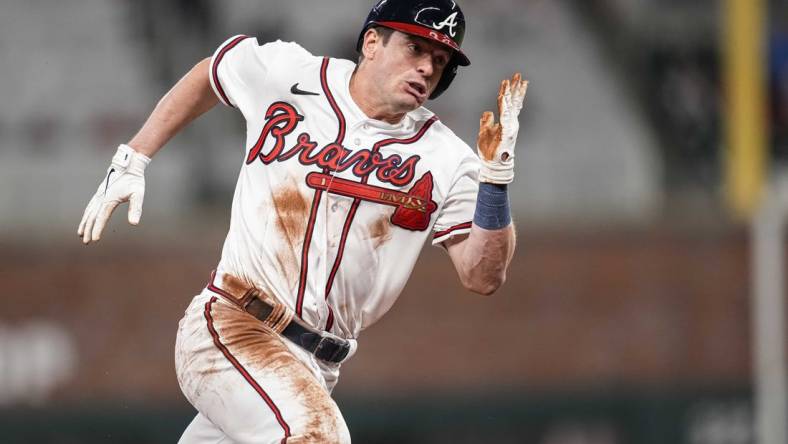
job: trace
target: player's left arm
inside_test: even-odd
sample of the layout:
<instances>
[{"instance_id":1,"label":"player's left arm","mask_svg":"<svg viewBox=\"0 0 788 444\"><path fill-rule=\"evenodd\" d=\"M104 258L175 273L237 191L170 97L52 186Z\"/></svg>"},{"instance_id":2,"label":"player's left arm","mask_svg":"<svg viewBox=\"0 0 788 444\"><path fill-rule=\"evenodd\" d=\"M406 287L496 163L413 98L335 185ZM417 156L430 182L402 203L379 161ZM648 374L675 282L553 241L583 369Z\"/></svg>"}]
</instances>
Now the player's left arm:
<instances>
[{"instance_id":1,"label":"player's left arm","mask_svg":"<svg viewBox=\"0 0 788 444\"><path fill-rule=\"evenodd\" d=\"M458 236L443 242L457 271L463 286L469 290L484 295L491 295L505 282L507 270L515 249L515 231L511 223L503 229L489 230L480 227L474 223L468 236L464 237Z\"/></svg>"},{"instance_id":2,"label":"player's left arm","mask_svg":"<svg viewBox=\"0 0 788 444\"><path fill-rule=\"evenodd\" d=\"M514 150L519 126L518 117L523 105L528 83L518 73L502 82L498 94L499 123L494 123L494 114L488 111L482 114L477 147L482 164L479 179L480 183L473 224L467 237L446 241L444 244L464 286L471 291L486 295L494 293L503 283L515 249L515 233L511 220L508 199L508 185L514 179Z\"/></svg>"}]
</instances>

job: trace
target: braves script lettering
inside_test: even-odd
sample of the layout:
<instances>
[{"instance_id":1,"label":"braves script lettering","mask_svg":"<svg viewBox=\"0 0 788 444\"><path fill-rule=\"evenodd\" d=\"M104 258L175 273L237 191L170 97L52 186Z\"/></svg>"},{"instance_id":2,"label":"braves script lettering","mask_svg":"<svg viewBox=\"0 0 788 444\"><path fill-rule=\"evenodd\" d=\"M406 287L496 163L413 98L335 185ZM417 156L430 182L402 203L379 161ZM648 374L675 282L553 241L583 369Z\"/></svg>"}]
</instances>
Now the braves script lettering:
<instances>
[{"instance_id":1,"label":"braves script lettering","mask_svg":"<svg viewBox=\"0 0 788 444\"><path fill-rule=\"evenodd\" d=\"M275 102L268 109L265 115L266 122L257 141L248 154L245 164L249 164L258 159L266 165L276 161L282 162L295 157L303 165L315 165L331 171L344 171L350 169L355 176L362 178L374 172L379 181L397 186L405 186L414 179L416 165L421 157L415 155L403 160L401 156L394 154L384 157L381 153L367 149L352 151L337 143L330 143L320 148L307 132L299 133L294 145L285 150L285 137L294 132L299 122L304 119L291 104L283 102ZM267 153L262 150L267 139L273 139L273 145Z\"/></svg>"}]
</instances>

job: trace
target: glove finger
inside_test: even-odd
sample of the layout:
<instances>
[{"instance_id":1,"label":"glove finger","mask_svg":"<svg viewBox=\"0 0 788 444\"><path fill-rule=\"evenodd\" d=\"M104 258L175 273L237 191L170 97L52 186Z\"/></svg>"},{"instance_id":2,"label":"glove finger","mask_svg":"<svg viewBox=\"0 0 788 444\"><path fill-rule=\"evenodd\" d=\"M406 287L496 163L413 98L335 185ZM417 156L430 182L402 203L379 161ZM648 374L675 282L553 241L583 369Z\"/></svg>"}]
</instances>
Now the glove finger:
<instances>
[{"instance_id":1,"label":"glove finger","mask_svg":"<svg viewBox=\"0 0 788 444\"><path fill-rule=\"evenodd\" d=\"M491 127L494 121L494 116L492 112L490 111L485 111L482 115L480 121L480 133L482 128Z\"/></svg>"},{"instance_id":2,"label":"glove finger","mask_svg":"<svg viewBox=\"0 0 788 444\"><path fill-rule=\"evenodd\" d=\"M499 90L497 101L498 105L499 116L503 115L505 111L505 98L508 93L510 87L509 80L505 78L501 83Z\"/></svg>"},{"instance_id":3,"label":"glove finger","mask_svg":"<svg viewBox=\"0 0 788 444\"><path fill-rule=\"evenodd\" d=\"M96 219L99 205L92 205L86 219L85 224L83 231L82 241L86 245L90 243L92 239L92 232Z\"/></svg>"},{"instance_id":4,"label":"glove finger","mask_svg":"<svg viewBox=\"0 0 788 444\"><path fill-rule=\"evenodd\" d=\"M136 192L131 194L128 214L128 222L133 225L138 225L141 218L142 209L144 196L144 192L142 191L140 192Z\"/></svg>"},{"instance_id":5,"label":"glove finger","mask_svg":"<svg viewBox=\"0 0 788 444\"><path fill-rule=\"evenodd\" d=\"M92 241L96 241L100 240L101 235L112 213L119 204L119 200L115 200L111 201L108 201L101 205L97 212L97 215L95 219L95 223L92 229L91 234Z\"/></svg>"},{"instance_id":6,"label":"glove finger","mask_svg":"<svg viewBox=\"0 0 788 444\"><path fill-rule=\"evenodd\" d=\"M516 90L516 94L514 96L514 101L516 106L518 110L522 109L522 105L524 101L527 90L528 85L529 81L525 80L521 81Z\"/></svg>"},{"instance_id":7,"label":"glove finger","mask_svg":"<svg viewBox=\"0 0 788 444\"><path fill-rule=\"evenodd\" d=\"M82 237L85 231L84 231L86 224L88 218L92 209L96 205L97 198L94 196L88 203L83 213L83 215L79 224L77 232L78 236Z\"/></svg>"},{"instance_id":8,"label":"glove finger","mask_svg":"<svg viewBox=\"0 0 788 444\"><path fill-rule=\"evenodd\" d=\"M518 87L522 79L521 73L517 72L512 76L511 83L511 85L515 87L515 88Z\"/></svg>"},{"instance_id":9,"label":"glove finger","mask_svg":"<svg viewBox=\"0 0 788 444\"><path fill-rule=\"evenodd\" d=\"M507 110L511 110L513 104L516 103L516 97L519 91L520 86L522 81L522 77L520 73L516 72L509 81L509 88L505 97L505 102L508 106L507 105Z\"/></svg>"}]
</instances>

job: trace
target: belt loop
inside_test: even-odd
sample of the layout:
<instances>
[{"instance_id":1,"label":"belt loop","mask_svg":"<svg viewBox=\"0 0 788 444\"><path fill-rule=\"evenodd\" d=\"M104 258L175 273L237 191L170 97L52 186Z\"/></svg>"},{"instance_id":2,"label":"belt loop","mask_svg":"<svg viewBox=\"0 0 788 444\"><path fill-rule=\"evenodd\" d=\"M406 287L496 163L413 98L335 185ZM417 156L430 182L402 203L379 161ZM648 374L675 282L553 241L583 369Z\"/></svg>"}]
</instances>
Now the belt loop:
<instances>
[{"instance_id":1,"label":"belt loop","mask_svg":"<svg viewBox=\"0 0 788 444\"><path fill-rule=\"evenodd\" d=\"M245 310L251 302L257 297L259 290L253 286L247 290L244 294L239 301L239 303Z\"/></svg>"},{"instance_id":2,"label":"belt loop","mask_svg":"<svg viewBox=\"0 0 788 444\"><path fill-rule=\"evenodd\" d=\"M278 303L274 305L271 313L265 320L266 325L278 333L282 333L285 328L293 319L293 313L283 304Z\"/></svg>"}]
</instances>

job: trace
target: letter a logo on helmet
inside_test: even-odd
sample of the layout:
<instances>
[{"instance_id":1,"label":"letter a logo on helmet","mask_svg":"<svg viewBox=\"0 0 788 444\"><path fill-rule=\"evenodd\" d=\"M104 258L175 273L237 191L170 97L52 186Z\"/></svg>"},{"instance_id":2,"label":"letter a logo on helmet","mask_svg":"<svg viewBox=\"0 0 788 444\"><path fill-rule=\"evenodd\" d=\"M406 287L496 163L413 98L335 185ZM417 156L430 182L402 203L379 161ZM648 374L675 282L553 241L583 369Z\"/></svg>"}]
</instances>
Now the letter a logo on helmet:
<instances>
[{"instance_id":1,"label":"letter a logo on helmet","mask_svg":"<svg viewBox=\"0 0 788 444\"><path fill-rule=\"evenodd\" d=\"M457 11L448 16L443 22L436 24L434 22L432 26L437 30L442 30L444 26L449 26L449 33L453 38L455 35L454 27L457 26L456 19Z\"/></svg>"},{"instance_id":2,"label":"letter a logo on helmet","mask_svg":"<svg viewBox=\"0 0 788 444\"><path fill-rule=\"evenodd\" d=\"M381 0L371 10L366 20L357 42L357 51L361 51L364 35L369 28L376 26L383 26L405 33L436 41L451 49L452 57L449 63L444 69L442 76L429 99L434 99L446 90L456 75L458 66L470 66L470 61L460 48L464 37L465 29L465 21L463 13L457 4L451 0Z\"/></svg>"}]
</instances>

